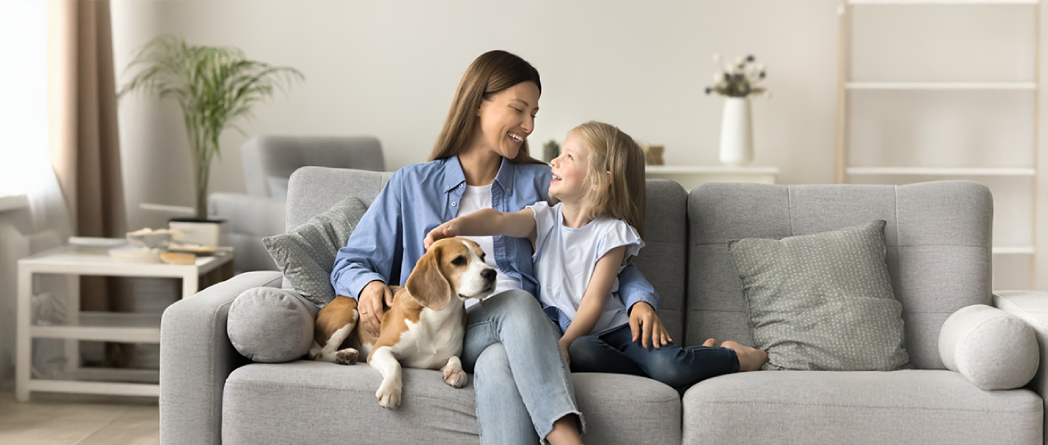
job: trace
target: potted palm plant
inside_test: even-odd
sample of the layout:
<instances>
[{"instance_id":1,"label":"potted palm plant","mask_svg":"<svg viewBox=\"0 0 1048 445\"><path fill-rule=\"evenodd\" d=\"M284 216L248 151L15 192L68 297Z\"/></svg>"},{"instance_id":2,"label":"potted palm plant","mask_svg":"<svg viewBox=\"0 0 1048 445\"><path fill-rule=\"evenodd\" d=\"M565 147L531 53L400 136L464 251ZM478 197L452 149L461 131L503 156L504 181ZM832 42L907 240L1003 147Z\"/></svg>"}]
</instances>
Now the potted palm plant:
<instances>
[{"instance_id":1,"label":"potted palm plant","mask_svg":"<svg viewBox=\"0 0 1048 445\"><path fill-rule=\"evenodd\" d=\"M134 77L121 88L119 95L134 91L150 93L162 99L171 98L176 99L182 110L192 156L197 219L206 219L207 195L211 161L221 154L219 137L228 127L244 133L235 123L240 119L253 117L251 110L258 103L271 97L275 89L288 90L295 80L304 80L304 75L294 68L273 66L263 62L248 60L240 49L233 47L221 47L189 45L182 38L165 34L152 39L139 50L127 68L140 67Z\"/></svg>"}]
</instances>

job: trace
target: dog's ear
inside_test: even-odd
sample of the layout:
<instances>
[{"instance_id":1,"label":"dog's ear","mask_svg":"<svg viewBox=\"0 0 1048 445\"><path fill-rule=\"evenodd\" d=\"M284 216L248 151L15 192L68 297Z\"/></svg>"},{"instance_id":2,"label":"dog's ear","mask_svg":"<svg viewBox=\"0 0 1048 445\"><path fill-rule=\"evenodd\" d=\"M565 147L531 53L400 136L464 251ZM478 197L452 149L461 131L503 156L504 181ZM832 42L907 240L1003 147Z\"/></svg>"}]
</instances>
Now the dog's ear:
<instances>
[{"instance_id":1,"label":"dog's ear","mask_svg":"<svg viewBox=\"0 0 1048 445\"><path fill-rule=\"evenodd\" d=\"M445 309L451 301L452 291L450 284L441 269L439 261L442 255L443 246L433 246L428 252L421 257L407 280L406 287L413 298L424 307L439 311Z\"/></svg>"}]
</instances>

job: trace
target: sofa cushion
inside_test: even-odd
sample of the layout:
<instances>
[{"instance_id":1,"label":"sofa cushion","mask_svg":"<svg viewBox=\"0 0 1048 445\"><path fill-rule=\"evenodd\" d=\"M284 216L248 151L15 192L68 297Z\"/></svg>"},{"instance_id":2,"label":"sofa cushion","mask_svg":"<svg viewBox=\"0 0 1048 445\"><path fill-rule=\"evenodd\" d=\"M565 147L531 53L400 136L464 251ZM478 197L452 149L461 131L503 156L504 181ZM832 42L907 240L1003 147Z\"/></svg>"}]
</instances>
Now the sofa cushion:
<instances>
[{"instance_id":1,"label":"sofa cushion","mask_svg":"<svg viewBox=\"0 0 1048 445\"><path fill-rule=\"evenodd\" d=\"M263 238L263 243L288 281L298 293L319 307L325 305L335 297L334 290L330 283L330 276L338 250L345 245L353 230L367 209L359 199L351 196L343 200L299 226L283 234Z\"/></svg>"},{"instance_id":2,"label":"sofa cushion","mask_svg":"<svg viewBox=\"0 0 1048 445\"><path fill-rule=\"evenodd\" d=\"M312 361L295 361L283 364L250 364L237 369L228 376L223 397L222 422L222 443L227 444L287 443L329 443L335 438L352 438L353 443L384 444L424 443L429 445L479 443L472 375L464 388L453 388L444 383L439 371L404 368L402 375L404 390L401 406L394 411L381 408L374 397L382 376L365 363L348 366ZM585 442L605 444L680 443L680 404L678 392L651 379L622 375L581 373L572 375L581 412L593 414L586 419L589 432L583 437Z\"/></svg>"},{"instance_id":3,"label":"sofa cushion","mask_svg":"<svg viewBox=\"0 0 1048 445\"><path fill-rule=\"evenodd\" d=\"M789 237L780 240L750 238L730 242L728 247L743 284L744 294L748 302L755 347L769 351L769 360L764 369L795 370L882 371L899 369L909 363L903 341L902 305L893 297L890 278L885 261L884 220L877 220L862 226L808 235Z\"/></svg>"},{"instance_id":4,"label":"sofa cushion","mask_svg":"<svg viewBox=\"0 0 1048 445\"><path fill-rule=\"evenodd\" d=\"M292 290L279 289L270 287L258 287L249 289L240 294L230 305L226 329L230 341L240 354L255 362L277 363L298 359L305 355L313 342L313 323L318 311L317 307Z\"/></svg>"},{"instance_id":5,"label":"sofa cushion","mask_svg":"<svg viewBox=\"0 0 1048 445\"><path fill-rule=\"evenodd\" d=\"M1043 401L1032 390L992 391L979 390L958 373L944 370L903 370L888 372L762 371L725 375L703 381L689 389L683 397L683 444L761 443L846 444L853 443L876 444L987 444L992 443L1041 444Z\"/></svg>"},{"instance_id":6,"label":"sofa cushion","mask_svg":"<svg viewBox=\"0 0 1048 445\"><path fill-rule=\"evenodd\" d=\"M1024 321L999 309L985 305L972 305L961 309L950 316L943 325L939 342L939 348L945 366L951 370L958 371L978 387L985 390L1012 389L1022 387L1032 379L1039 367L1039 351L1034 329Z\"/></svg>"}]
</instances>

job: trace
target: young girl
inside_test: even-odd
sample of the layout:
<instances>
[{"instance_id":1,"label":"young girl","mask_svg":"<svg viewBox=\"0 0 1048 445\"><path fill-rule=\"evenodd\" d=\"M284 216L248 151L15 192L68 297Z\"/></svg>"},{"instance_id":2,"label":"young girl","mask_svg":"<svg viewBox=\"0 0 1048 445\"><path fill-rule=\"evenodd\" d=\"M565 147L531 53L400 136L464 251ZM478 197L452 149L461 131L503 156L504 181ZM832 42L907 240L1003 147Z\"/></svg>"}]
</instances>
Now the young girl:
<instances>
[{"instance_id":1,"label":"young girl","mask_svg":"<svg viewBox=\"0 0 1048 445\"><path fill-rule=\"evenodd\" d=\"M719 348L711 338L701 346L679 347L671 343L649 349L633 341L626 307L617 294L619 273L645 244L641 239L645 206L644 155L632 138L614 126L597 122L588 122L570 131L564 141L561 154L550 163L553 175L548 194L557 201L555 205L539 202L516 213L504 213L489 209L453 219L429 231L424 242L426 248L436 240L445 237L503 235L530 239L534 248L534 267L540 286L538 297L547 313L558 322L563 332L559 345L570 364L572 354L586 363L583 370L573 365L575 371L632 373L646 375L676 388L687 387L706 378L731 372L756 370L767 361L767 353L728 340ZM656 334L668 337L664 331Z\"/></svg>"}]
</instances>

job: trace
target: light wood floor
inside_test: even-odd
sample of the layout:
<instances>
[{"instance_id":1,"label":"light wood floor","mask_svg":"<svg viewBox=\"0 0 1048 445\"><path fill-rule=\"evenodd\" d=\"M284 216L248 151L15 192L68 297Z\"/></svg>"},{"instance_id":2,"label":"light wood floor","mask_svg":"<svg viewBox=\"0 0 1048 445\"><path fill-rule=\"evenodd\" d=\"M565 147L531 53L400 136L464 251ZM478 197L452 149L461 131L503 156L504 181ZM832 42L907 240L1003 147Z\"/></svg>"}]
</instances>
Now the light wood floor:
<instances>
[{"instance_id":1,"label":"light wood floor","mask_svg":"<svg viewBox=\"0 0 1048 445\"><path fill-rule=\"evenodd\" d=\"M130 398L33 393L30 402L22 403L16 401L11 391L0 392L0 444L35 445L39 444L56 445L136 445L159 444L159 413L156 398Z\"/></svg>"}]
</instances>

